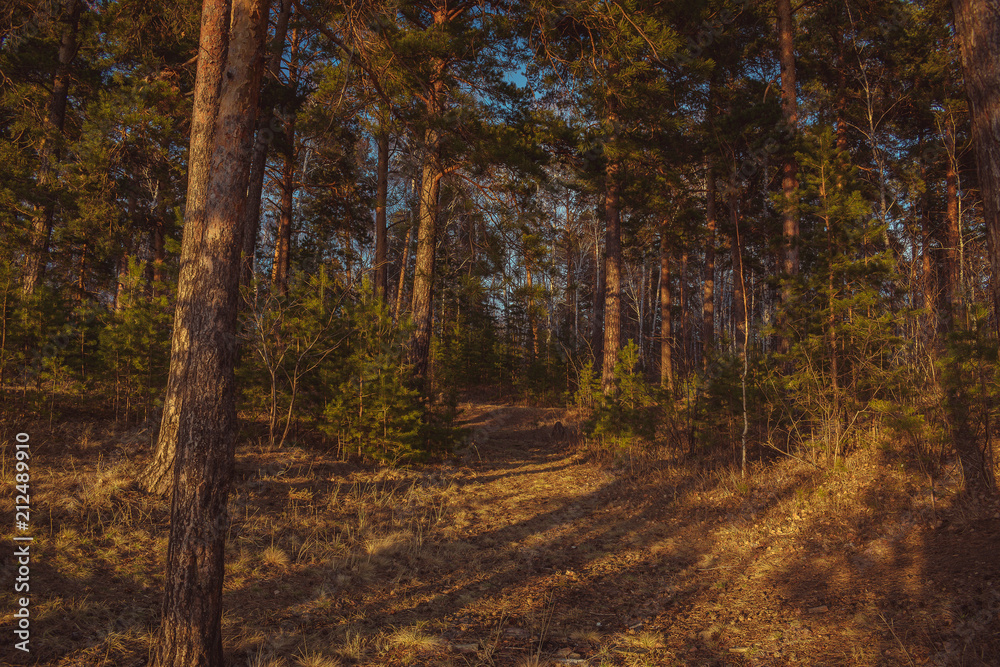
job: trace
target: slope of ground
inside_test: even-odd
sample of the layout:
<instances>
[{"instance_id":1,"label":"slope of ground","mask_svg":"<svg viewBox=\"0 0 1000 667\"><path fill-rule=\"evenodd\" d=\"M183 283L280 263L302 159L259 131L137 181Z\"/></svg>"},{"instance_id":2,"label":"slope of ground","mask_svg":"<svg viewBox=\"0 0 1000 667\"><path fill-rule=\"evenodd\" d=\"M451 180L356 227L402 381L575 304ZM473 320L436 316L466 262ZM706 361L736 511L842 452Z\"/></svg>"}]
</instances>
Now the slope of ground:
<instances>
[{"instance_id":1,"label":"slope of ground","mask_svg":"<svg viewBox=\"0 0 1000 667\"><path fill-rule=\"evenodd\" d=\"M619 466L599 465L581 450L574 415L557 409L478 405L464 407L469 442L452 462L398 470L371 470L295 445L278 450L248 443L239 453L232 502L224 626L230 664L257 667L355 665L1000 665L999 520L995 506L952 507L955 485L946 477L937 487L868 453L856 455L839 471L823 472L791 459L762 465L744 480L727 468L706 473L697 462L619 460ZM135 430L97 438L97 426L73 425L34 435L33 654L21 656L7 643L0 650L2 664L75 665L144 665L158 614L168 502L141 494L131 482L148 452L150 430ZM7 553L0 562L5 579L11 580L14 562ZM4 609L13 609L13 592L4 591Z\"/></svg>"}]
</instances>

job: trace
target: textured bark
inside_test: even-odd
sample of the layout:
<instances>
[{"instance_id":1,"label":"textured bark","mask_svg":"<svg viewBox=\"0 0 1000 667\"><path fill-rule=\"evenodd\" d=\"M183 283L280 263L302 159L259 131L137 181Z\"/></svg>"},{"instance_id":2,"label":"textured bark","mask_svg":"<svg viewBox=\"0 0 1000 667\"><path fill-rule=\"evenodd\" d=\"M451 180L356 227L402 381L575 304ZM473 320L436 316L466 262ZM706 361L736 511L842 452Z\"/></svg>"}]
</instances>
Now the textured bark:
<instances>
[{"instance_id":1,"label":"textured bark","mask_svg":"<svg viewBox=\"0 0 1000 667\"><path fill-rule=\"evenodd\" d=\"M195 256L199 251L200 236L203 232L216 120L218 114L220 93L228 46L229 2L222 0L205 0L202 11L201 30L188 163L188 180L185 207L185 229L182 241L182 258ZM152 461L142 476L142 485L150 492L165 495L172 489L181 402L178 395L184 384L183 378L174 374L186 369L186 365L174 363L172 351L171 364L158 439Z\"/></svg>"},{"instance_id":2,"label":"textured bark","mask_svg":"<svg viewBox=\"0 0 1000 667\"><path fill-rule=\"evenodd\" d=\"M243 215L242 267L241 284L248 285L253 277L254 261L260 226L260 208L268 154L270 145L277 127L277 120L274 116L274 95L261 100L258 116L256 138L252 155L246 206ZM281 58L284 50L292 7L292 0L281 0L269 57L268 72L270 78L275 84L279 83L278 75L281 68Z\"/></svg>"},{"instance_id":3,"label":"textured bark","mask_svg":"<svg viewBox=\"0 0 1000 667\"><path fill-rule=\"evenodd\" d=\"M606 173L607 178L605 204L605 295L602 382L602 389L606 395L613 391L615 382L615 369L621 344L621 315L622 263L620 229L620 186L619 179L620 165L616 160L609 160Z\"/></svg>"},{"instance_id":4,"label":"textured bark","mask_svg":"<svg viewBox=\"0 0 1000 667\"><path fill-rule=\"evenodd\" d=\"M429 360L432 325L432 306L436 243L437 239L436 232L440 181L442 174L439 162L440 139L436 130L428 129L424 137L425 155L422 173L417 248L412 300L412 309L414 329L409 348L409 362L413 365L415 378L421 385L426 379Z\"/></svg>"},{"instance_id":5,"label":"textured bark","mask_svg":"<svg viewBox=\"0 0 1000 667\"><path fill-rule=\"evenodd\" d=\"M715 326L714 311L714 292L716 229L717 225L716 194L715 178L713 167L709 165L706 176L706 221L707 237L705 243L705 263L703 272L702 307L702 363L707 368L708 361L714 350L714 330Z\"/></svg>"},{"instance_id":6,"label":"textured bark","mask_svg":"<svg viewBox=\"0 0 1000 667\"><path fill-rule=\"evenodd\" d=\"M70 83L70 67L77 51L77 37L79 22L83 6L82 0L70 0L67 7L57 60L57 65L52 84L39 152L39 166L35 181L44 200L36 207L31 226L29 247L26 255L24 271L22 278L22 291L25 296L32 295L44 275L47 261L54 217L54 202L47 191L54 183L53 163L57 158L57 143L65 124L67 100Z\"/></svg>"},{"instance_id":7,"label":"textured bark","mask_svg":"<svg viewBox=\"0 0 1000 667\"><path fill-rule=\"evenodd\" d=\"M990 285L994 311L994 326L1000 329L1000 60L996 57L1000 50L1000 3L996 0L953 0L956 32L959 40L966 87L970 105L972 133L983 206L991 270ZM961 457L967 488L973 491L995 491L992 463L988 455L989 447L979 447L975 439L960 429L967 429L966 423L956 423L956 446ZM964 402L961 395L948 398L958 403Z\"/></svg>"},{"instance_id":8,"label":"textured bark","mask_svg":"<svg viewBox=\"0 0 1000 667\"><path fill-rule=\"evenodd\" d=\"M376 296L385 303L388 297L386 208L387 200L389 160L389 136L384 126L380 131L378 141L377 185L375 219L375 288Z\"/></svg>"},{"instance_id":9,"label":"textured bark","mask_svg":"<svg viewBox=\"0 0 1000 667\"><path fill-rule=\"evenodd\" d=\"M171 436L175 440L176 462L173 468L173 495L161 624L152 663L154 667L222 667L223 659L221 624L225 539L228 525L227 504L232 474L237 426L234 370L237 345L237 314L242 236L241 221L245 203L263 61L261 57L266 34L267 0L233 0L231 8L226 0L204 0L201 38L202 52L208 62L199 64L194 115L198 132L192 140L192 157L209 160L192 172L208 174L202 183L193 178L188 187L208 186L185 226L172 347L168 397L160 439ZM215 55L221 54L225 69L216 66Z\"/></svg>"},{"instance_id":10,"label":"textured bark","mask_svg":"<svg viewBox=\"0 0 1000 667\"><path fill-rule=\"evenodd\" d=\"M672 355L672 324L670 278L670 251L667 220L661 226L660 251L660 291L659 296L661 316L660 347L660 386L674 393L674 379Z\"/></svg>"}]
</instances>

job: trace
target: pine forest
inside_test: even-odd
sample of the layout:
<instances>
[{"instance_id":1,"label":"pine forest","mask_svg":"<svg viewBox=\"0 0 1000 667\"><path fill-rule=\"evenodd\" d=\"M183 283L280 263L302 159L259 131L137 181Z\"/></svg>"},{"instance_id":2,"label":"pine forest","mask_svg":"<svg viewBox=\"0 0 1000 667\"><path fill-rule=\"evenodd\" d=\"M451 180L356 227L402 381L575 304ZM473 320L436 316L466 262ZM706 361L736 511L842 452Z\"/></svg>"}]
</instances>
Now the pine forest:
<instances>
[{"instance_id":1,"label":"pine forest","mask_svg":"<svg viewBox=\"0 0 1000 667\"><path fill-rule=\"evenodd\" d=\"M830 665L1000 665L1000 45L1000 0L5 0L0 7L0 468L4 505L0 665L188 667Z\"/></svg>"}]
</instances>

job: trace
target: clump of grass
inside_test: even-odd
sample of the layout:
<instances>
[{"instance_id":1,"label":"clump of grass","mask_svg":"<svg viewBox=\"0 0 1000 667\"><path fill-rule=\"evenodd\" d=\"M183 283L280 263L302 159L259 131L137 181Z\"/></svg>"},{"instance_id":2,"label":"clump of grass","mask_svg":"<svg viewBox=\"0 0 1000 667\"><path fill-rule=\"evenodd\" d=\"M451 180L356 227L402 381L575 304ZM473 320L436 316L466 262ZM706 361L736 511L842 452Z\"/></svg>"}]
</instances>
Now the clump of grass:
<instances>
[{"instance_id":1,"label":"clump of grass","mask_svg":"<svg viewBox=\"0 0 1000 667\"><path fill-rule=\"evenodd\" d=\"M318 652L303 650L296 656L296 663L298 667L341 667L341 662L335 658L323 654Z\"/></svg>"},{"instance_id":2,"label":"clump of grass","mask_svg":"<svg viewBox=\"0 0 1000 667\"><path fill-rule=\"evenodd\" d=\"M283 570L288 568L291 562L290 558L287 553L277 546L272 545L266 548L261 555L261 560L264 564L272 566Z\"/></svg>"},{"instance_id":3,"label":"clump of grass","mask_svg":"<svg viewBox=\"0 0 1000 667\"><path fill-rule=\"evenodd\" d=\"M647 631L643 631L633 635L625 635L622 639L622 643L627 646L648 651L652 651L661 648L665 646L664 640L661 634Z\"/></svg>"},{"instance_id":4,"label":"clump of grass","mask_svg":"<svg viewBox=\"0 0 1000 667\"><path fill-rule=\"evenodd\" d=\"M347 660L359 661L363 659L365 655L365 641L360 633L356 633L348 632L343 642L340 647L336 649L336 653Z\"/></svg>"},{"instance_id":5,"label":"clump of grass","mask_svg":"<svg viewBox=\"0 0 1000 667\"><path fill-rule=\"evenodd\" d=\"M387 644L392 647L409 651L418 652L422 652L431 651L441 646L441 641L437 638L423 632L420 625L397 629L387 637Z\"/></svg>"}]
</instances>

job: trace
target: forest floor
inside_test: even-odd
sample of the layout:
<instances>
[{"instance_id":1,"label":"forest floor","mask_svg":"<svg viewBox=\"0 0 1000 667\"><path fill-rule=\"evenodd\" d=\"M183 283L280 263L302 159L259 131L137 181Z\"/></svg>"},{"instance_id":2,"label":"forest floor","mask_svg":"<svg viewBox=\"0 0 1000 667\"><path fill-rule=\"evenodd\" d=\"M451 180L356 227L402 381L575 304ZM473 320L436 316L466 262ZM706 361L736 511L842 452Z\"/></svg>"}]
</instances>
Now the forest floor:
<instances>
[{"instance_id":1,"label":"forest floor","mask_svg":"<svg viewBox=\"0 0 1000 667\"><path fill-rule=\"evenodd\" d=\"M789 458L758 464L744 480L733 467L664 454L659 459L600 456L580 444L577 417L567 410L493 405L465 405L466 446L454 461L400 469L379 469L343 462L300 443L277 449L260 442L244 443L238 451L227 558L223 628L229 665L255 667L327 667L339 665L1000 665L1000 517L996 505L959 503L953 469L944 471L933 490L928 478L880 450L855 454L835 470L822 470ZM152 427L109 430L106 423L67 422L32 433L32 654L14 652L10 633L0 646L0 664L144 666L159 613L168 517L168 501L143 494L133 483L148 453ZM11 628L14 594L6 584L0 598L3 628ZM3 581L13 581L14 563L8 548L0 559ZM10 480L11 451L3 451L3 479Z\"/></svg>"}]
</instances>

